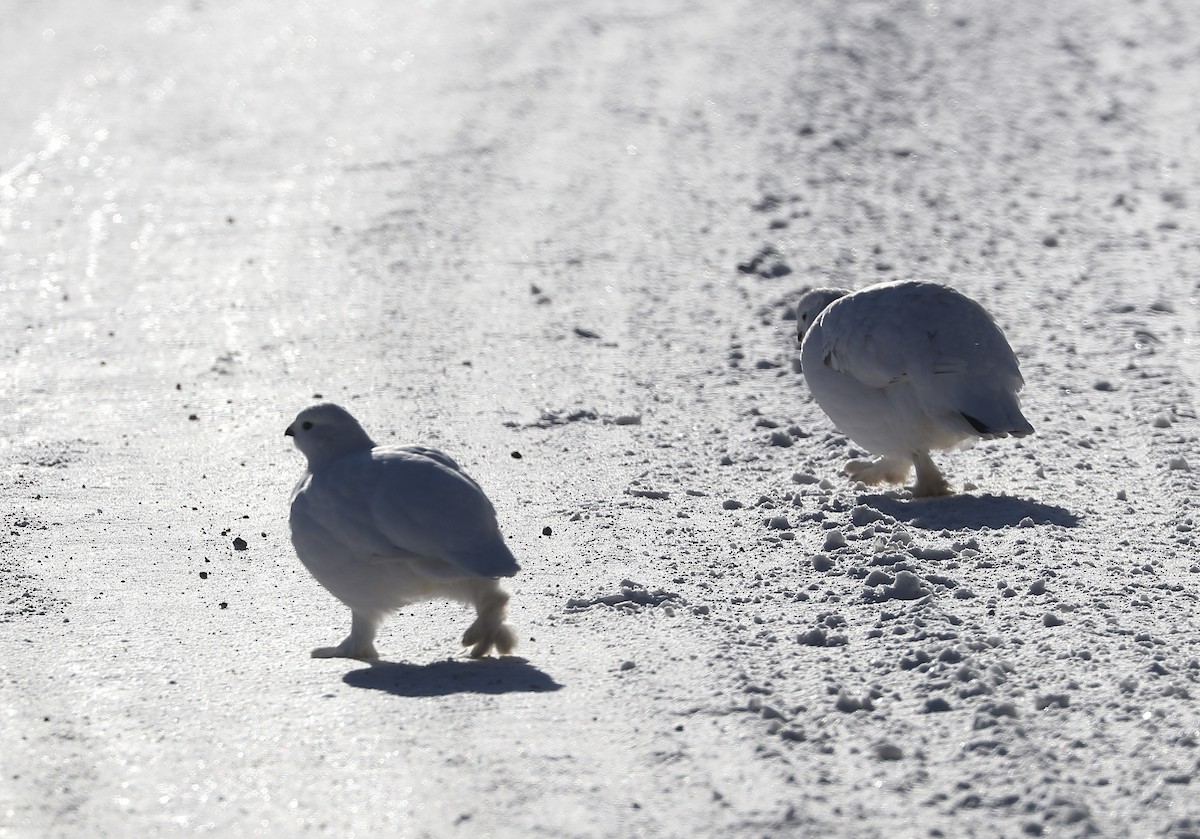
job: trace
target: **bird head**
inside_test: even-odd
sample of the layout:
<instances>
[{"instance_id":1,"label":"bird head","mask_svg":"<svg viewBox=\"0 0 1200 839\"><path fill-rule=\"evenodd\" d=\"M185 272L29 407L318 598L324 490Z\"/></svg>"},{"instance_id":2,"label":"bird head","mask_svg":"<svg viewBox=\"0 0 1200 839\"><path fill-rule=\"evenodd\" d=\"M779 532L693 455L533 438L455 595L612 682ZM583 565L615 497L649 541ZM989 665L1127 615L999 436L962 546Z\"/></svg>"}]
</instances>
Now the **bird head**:
<instances>
[{"instance_id":1,"label":"bird head","mask_svg":"<svg viewBox=\"0 0 1200 839\"><path fill-rule=\"evenodd\" d=\"M797 333L797 342L802 343L805 336L819 315L834 301L850 293L850 289L834 288L816 288L805 293L798 302L796 311Z\"/></svg>"},{"instance_id":2,"label":"bird head","mask_svg":"<svg viewBox=\"0 0 1200 839\"><path fill-rule=\"evenodd\" d=\"M340 406L330 403L324 403L307 408L300 412L284 434L293 438L296 448L307 457L310 469L343 456L361 451L369 451L375 444L352 415Z\"/></svg>"}]
</instances>

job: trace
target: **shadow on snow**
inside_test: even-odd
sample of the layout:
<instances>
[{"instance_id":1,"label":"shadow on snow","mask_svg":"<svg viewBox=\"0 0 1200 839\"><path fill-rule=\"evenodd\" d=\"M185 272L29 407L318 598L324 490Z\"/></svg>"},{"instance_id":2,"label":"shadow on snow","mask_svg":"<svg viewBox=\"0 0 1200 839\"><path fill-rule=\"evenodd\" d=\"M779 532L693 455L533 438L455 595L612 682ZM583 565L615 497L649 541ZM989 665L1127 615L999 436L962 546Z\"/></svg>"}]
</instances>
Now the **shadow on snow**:
<instances>
[{"instance_id":1,"label":"shadow on snow","mask_svg":"<svg viewBox=\"0 0 1200 839\"><path fill-rule=\"evenodd\" d=\"M343 678L344 682L352 687L384 691L398 696L413 697L433 697L460 693L497 694L527 692L548 692L558 690L563 686L523 658L510 656L496 659L463 660L445 660L423 665L381 661L373 662L370 667L349 672Z\"/></svg>"},{"instance_id":2,"label":"shadow on snow","mask_svg":"<svg viewBox=\"0 0 1200 839\"><path fill-rule=\"evenodd\" d=\"M962 495L940 498L906 500L884 495L861 496L858 501L898 520L923 529L977 529L985 527L995 529L1018 526L1023 519L1029 518L1036 525L1055 525L1068 528L1078 526L1079 517L1065 508L1013 496L999 496L987 494L979 496Z\"/></svg>"}]
</instances>

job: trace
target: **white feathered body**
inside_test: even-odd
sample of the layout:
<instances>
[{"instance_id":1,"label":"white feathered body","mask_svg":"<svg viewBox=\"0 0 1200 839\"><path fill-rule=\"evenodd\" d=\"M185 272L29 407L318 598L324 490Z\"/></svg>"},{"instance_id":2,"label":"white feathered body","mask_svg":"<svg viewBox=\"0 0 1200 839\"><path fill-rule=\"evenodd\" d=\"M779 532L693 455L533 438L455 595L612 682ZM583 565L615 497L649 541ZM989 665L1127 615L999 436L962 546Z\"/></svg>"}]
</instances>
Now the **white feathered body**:
<instances>
[{"instance_id":1,"label":"white feathered body","mask_svg":"<svg viewBox=\"0 0 1200 839\"><path fill-rule=\"evenodd\" d=\"M293 544L302 563L327 590L356 612L381 616L412 602L442 596L471 601L474 595L473 580L512 575L520 570L499 529L493 507L481 489L452 459L435 449L416 446L377 447L344 456L305 474L293 493L290 520Z\"/></svg>"},{"instance_id":2,"label":"white feathered body","mask_svg":"<svg viewBox=\"0 0 1200 839\"><path fill-rule=\"evenodd\" d=\"M856 443L874 454L905 460L932 450L949 448L968 439L1026 435L1033 430L1021 412L1017 394L1024 384L1014 352L991 317L979 304L948 287L929 282L901 281L872 286L836 299L817 316L802 340L801 365L813 396L835 425Z\"/></svg>"},{"instance_id":3,"label":"white feathered body","mask_svg":"<svg viewBox=\"0 0 1200 839\"><path fill-rule=\"evenodd\" d=\"M374 640L384 617L407 604L435 597L449 597L474 604L476 618L461 639L476 658L495 650L504 656L516 646L516 634L504 621L509 595L499 585L498 578L515 574L520 569L500 532L494 508L481 488L447 454L423 446L377 446L348 410L326 402L303 409L285 431L308 461L308 469L293 491L289 518L293 545L300 560L321 585L352 610L351 633L338 645L313 649L313 657L377 658Z\"/></svg>"}]
</instances>

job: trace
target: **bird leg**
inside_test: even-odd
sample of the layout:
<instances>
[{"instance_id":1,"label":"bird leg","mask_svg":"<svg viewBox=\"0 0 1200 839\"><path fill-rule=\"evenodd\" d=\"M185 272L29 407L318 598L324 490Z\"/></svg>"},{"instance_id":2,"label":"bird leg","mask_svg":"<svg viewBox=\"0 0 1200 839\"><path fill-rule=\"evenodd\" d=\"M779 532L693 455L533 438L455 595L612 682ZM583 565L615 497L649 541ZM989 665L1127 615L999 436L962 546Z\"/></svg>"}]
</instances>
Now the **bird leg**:
<instances>
[{"instance_id":1,"label":"bird leg","mask_svg":"<svg viewBox=\"0 0 1200 839\"><path fill-rule=\"evenodd\" d=\"M945 478L934 463L927 452L919 452L914 454L917 480L912 490L912 496L917 497L933 497L949 495L953 492Z\"/></svg>"},{"instance_id":2,"label":"bird leg","mask_svg":"<svg viewBox=\"0 0 1200 839\"><path fill-rule=\"evenodd\" d=\"M472 646L469 656L477 658L486 656L494 646L500 655L507 655L516 647L516 636L514 630L504 622L509 594L501 589L495 580L485 580L478 588L473 599L477 614L477 618L466 631L462 639L463 646Z\"/></svg>"},{"instance_id":3,"label":"bird leg","mask_svg":"<svg viewBox=\"0 0 1200 839\"><path fill-rule=\"evenodd\" d=\"M887 457L879 457L871 461L853 460L846 463L843 470L852 480L860 481L869 485L874 485L882 483L894 483L903 484L907 479L911 466L907 460Z\"/></svg>"},{"instance_id":4,"label":"bird leg","mask_svg":"<svg viewBox=\"0 0 1200 839\"><path fill-rule=\"evenodd\" d=\"M350 634L336 647L320 647L312 650L311 656L315 658L325 658L338 657L368 660L379 658L373 643L380 622L377 617L352 611L352 626Z\"/></svg>"}]
</instances>

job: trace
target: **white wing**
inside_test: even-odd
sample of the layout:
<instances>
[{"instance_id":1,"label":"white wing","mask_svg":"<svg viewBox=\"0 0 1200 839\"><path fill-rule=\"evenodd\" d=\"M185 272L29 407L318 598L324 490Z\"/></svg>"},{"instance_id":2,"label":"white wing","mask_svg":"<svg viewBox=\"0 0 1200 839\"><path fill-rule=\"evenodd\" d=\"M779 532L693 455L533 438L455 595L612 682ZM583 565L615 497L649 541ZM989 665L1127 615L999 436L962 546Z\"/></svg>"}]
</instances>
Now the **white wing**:
<instances>
[{"instance_id":1,"label":"white wing","mask_svg":"<svg viewBox=\"0 0 1200 839\"><path fill-rule=\"evenodd\" d=\"M300 519L305 529L325 532L311 534L311 540L327 547L332 540L348 553L375 561L435 560L421 565L424 571L439 576L510 576L520 569L500 534L493 507L479 486L463 472L453 460L434 448L416 447L382 447L340 459L311 476L299 487L293 503L293 519Z\"/></svg>"},{"instance_id":2,"label":"white wing","mask_svg":"<svg viewBox=\"0 0 1200 839\"><path fill-rule=\"evenodd\" d=\"M946 286L924 282L904 281L873 286L835 301L820 317L824 340L823 353L832 367L877 388L904 376L955 374L983 364L988 372L1001 373L1021 380L1017 360L992 318L980 305Z\"/></svg>"},{"instance_id":3,"label":"white wing","mask_svg":"<svg viewBox=\"0 0 1200 839\"><path fill-rule=\"evenodd\" d=\"M882 390L895 383L910 383L929 415L975 436L1030 433L1032 429L1021 414L1015 394L1024 386L1017 359L990 315L977 303L948 287L926 282L903 281L873 286L835 301L818 317L821 357L825 364L873 389Z\"/></svg>"}]
</instances>

